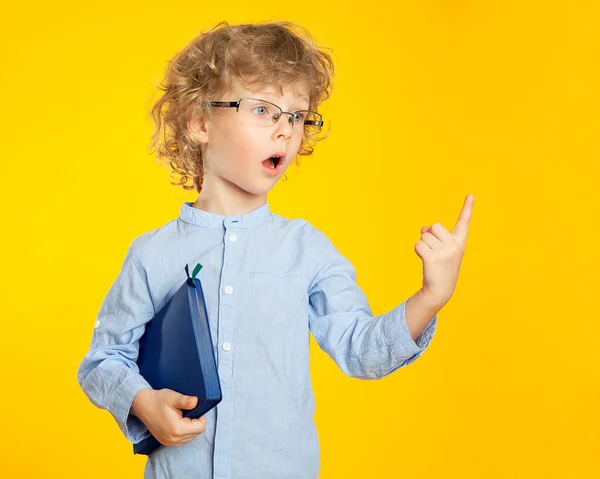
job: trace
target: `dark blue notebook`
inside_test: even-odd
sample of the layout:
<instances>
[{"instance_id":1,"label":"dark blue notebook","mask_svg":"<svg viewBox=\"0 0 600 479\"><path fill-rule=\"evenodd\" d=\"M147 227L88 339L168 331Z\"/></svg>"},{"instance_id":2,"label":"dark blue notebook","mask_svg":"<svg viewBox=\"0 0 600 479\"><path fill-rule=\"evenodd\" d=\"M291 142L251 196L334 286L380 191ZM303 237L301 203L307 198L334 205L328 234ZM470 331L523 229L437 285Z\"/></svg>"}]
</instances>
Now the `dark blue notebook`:
<instances>
[{"instance_id":1,"label":"dark blue notebook","mask_svg":"<svg viewBox=\"0 0 600 479\"><path fill-rule=\"evenodd\" d=\"M195 277L202 267L198 263L191 278L186 264L185 270L188 278L172 297L146 325L144 333L139 342L139 351L137 363L141 374L154 389L168 388L185 395L198 397L197 406L191 410L182 410L183 417L198 418L204 415L221 401L222 395L203 292L200 280ZM142 454L149 455L163 445L151 435L134 445L134 454Z\"/></svg>"}]
</instances>

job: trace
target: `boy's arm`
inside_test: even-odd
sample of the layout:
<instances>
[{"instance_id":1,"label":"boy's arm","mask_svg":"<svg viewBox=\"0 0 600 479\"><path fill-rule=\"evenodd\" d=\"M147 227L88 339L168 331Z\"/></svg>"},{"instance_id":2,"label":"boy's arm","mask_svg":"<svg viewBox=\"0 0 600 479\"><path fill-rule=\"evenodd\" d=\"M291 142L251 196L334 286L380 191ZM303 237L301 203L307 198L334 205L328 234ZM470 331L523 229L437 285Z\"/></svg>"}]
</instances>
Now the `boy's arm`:
<instances>
[{"instance_id":1,"label":"boy's arm","mask_svg":"<svg viewBox=\"0 0 600 479\"><path fill-rule=\"evenodd\" d=\"M421 289L406 301L405 310L406 322L412 339L416 340L431 321L441 309L444 305L437 302Z\"/></svg>"},{"instance_id":2,"label":"boy's arm","mask_svg":"<svg viewBox=\"0 0 600 479\"><path fill-rule=\"evenodd\" d=\"M344 373L350 376L362 379L379 379L402 367L410 364L420 357L431 341L436 330L438 317L434 308L422 309L422 298L416 295L417 301L410 300L411 327L418 336L414 340L407 324L406 311L408 299L387 313L377 316L373 315L365 295L356 282L356 272L353 266L335 247L322 231L312 227L310 243L313 257L315 275L309 288L309 327L315 339L323 350L328 353ZM431 314L430 320L423 326L424 316Z\"/></svg>"},{"instance_id":3,"label":"boy's arm","mask_svg":"<svg viewBox=\"0 0 600 479\"><path fill-rule=\"evenodd\" d=\"M133 398L142 388L151 388L148 382L140 375L137 363L139 339L144 333L145 325L154 315L154 308L149 293L145 274L134 257L134 243L127 252L120 272L103 301L94 328L90 348L84 357L78 369L77 376L78 382L86 395L95 406L109 411L117 422L122 432L131 443L136 443L151 434L142 421L130 413Z\"/></svg>"}]
</instances>

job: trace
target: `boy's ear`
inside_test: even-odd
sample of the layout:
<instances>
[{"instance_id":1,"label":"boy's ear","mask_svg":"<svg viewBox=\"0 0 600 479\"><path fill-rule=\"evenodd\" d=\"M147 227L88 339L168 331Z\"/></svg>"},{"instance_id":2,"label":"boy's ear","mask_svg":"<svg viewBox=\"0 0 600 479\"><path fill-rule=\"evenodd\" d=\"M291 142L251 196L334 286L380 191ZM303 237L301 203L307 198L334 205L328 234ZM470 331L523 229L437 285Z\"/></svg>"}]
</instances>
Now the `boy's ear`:
<instances>
[{"instance_id":1,"label":"boy's ear","mask_svg":"<svg viewBox=\"0 0 600 479\"><path fill-rule=\"evenodd\" d=\"M187 122L187 127L190 132L197 142L203 144L208 143L208 122L206 116L197 117Z\"/></svg>"}]
</instances>

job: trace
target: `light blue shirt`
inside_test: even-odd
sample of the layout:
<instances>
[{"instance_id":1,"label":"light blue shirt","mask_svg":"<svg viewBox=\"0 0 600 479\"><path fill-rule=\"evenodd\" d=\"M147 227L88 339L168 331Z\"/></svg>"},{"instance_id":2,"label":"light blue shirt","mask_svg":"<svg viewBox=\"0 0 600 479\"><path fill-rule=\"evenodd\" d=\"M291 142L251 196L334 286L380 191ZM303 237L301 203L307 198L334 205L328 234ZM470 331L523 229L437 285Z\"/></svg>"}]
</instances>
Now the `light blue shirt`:
<instances>
[{"instance_id":1,"label":"light blue shirt","mask_svg":"<svg viewBox=\"0 0 600 479\"><path fill-rule=\"evenodd\" d=\"M140 374L136 363L139 343L146 324L186 280L185 265L204 265L200 273L222 389L222 402L205 415L207 430L182 446L161 447L147 458L144 478L253 479L318 479L320 464L320 447L314 418L315 404L309 368L309 332L346 375L362 379L379 379L416 360L427 348L436 330L437 314L414 342L411 337L405 319L406 300L385 314L374 317L364 293L356 283L356 270L321 231L303 219L288 219L270 211L269 202L245 215L224 216L194 208L191 202L182 203L179 217L132 240L119 273L103 301L92 333L91 346L78 368L78 383L93 404L110 412L129 441L135 444L150 434L144 424L129 411L137 391L150 386Z\"/></svg>"}]
</instances>

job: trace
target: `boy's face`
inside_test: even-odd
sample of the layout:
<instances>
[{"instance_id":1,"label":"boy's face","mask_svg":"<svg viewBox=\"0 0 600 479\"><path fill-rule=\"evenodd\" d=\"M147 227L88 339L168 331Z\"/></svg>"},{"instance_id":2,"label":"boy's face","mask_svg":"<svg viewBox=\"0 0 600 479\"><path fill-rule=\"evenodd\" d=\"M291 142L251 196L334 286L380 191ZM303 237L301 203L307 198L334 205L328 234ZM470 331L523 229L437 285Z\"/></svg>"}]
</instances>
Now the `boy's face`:
<instances>
[{"instance_id":1,"label":"boy's face","mask_svg":"<svg viewBox=\"0 0 600 479\"><path fill-rule=\"evenodd\" d=\"M205 175L203 189L207 195L217 191L219 195L230 194L239 199L254 200L258 206L266 199L266 194L276 183L296 156L302 140L303 125L292 125L289 121L289 115L282 114L277 122L263 125L243 115L234 108L212 107L212 121L206 122L199 120L187 123L190 130L202 145ZM242 98L256 98L272 102L286 112L293 112L309 109L308 90L302 85L283 87L283 96L276 87L266 87L257 91L250 91L237 82L231 92L223 96L219 101L236 102ZM272 169L269 158L279 152L285 152L285 157L281 158L276 169ZM265 110L259 109L253 111L263 114Z\"/></svg>"}]
</instances>

